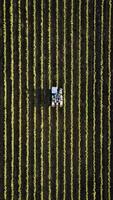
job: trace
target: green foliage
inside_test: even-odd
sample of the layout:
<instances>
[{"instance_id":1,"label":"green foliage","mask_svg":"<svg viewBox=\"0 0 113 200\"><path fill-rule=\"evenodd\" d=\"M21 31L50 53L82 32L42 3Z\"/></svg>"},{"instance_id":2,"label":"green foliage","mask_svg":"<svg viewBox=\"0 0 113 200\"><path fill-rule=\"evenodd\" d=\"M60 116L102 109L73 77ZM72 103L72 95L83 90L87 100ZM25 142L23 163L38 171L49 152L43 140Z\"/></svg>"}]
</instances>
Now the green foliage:
<instances>
[{"instance_id":1,"label":"green foliage","mask_svg":"<svg viewBox=\"0 0 113 200\"><path fill-rule=\"evenodd\" d=\"M4 52L4 67L3 71L4 75L4 200L7 200L7 84L6 69L6 1L4 0L3 5L3 36Z\"/></svg>"},{"instance_id":2,"label":"green foliage","mask_svg":"<svg viewBox=\"0 0 113 200\"><path fill-rule=\"evenodd\" d=\"M64 23L63 27L64 29L64 33L63 44L64 42L63 47L63 57L64 71L63 70L64 76L64 84L63 88L64 94L64 142L63 146L64 154L63 158L64 156L63 160L64 158L63 165L64 163L63 169L64 167L63 172L63 180L64 184L63 193L63 200L65 200L66 196L66 10L67 12L66 4L66 0L64 0L64 4L63 8L64 14Z\"/></svg>"},{"instance_id":3,"label":"green foliage","mask_svg":"<svg viewBox=\"0 0 113 200\"><path fill-rule=\"evenodd\" d=\"M11 97L11 128L12 134L11 138L12 136L11 141L11 158L12 156L11 163L11 200L15 199L14 198L14 47L13 32L13 0L11 0L10 3L10 31L11 35L10 33L11 49L11 90L12 88Z\"/></svg>"},{"instance_id":4,"label":"green foliage","mask_svg":"<svg viewBox=\"0 0 113 200\"><path fill-rule=\"evenodd\" d=\"M43 123L44 114L43 107L41 107L41 200L42 200L44 199L43 194L43 180L44 182L43 177L43 170L44 172L43 165L44 160L43 155L43 150L44 152L43 147L44 149L43 144L43 136L44 138L43 134L44 135L43 131L44 127L44 121ZM43 3L43 0L41 2L41 87L43 90L43 12L44 14L43 5L44 7Z\"/></svg>"},{"instance_id":5,"label":"green foliage","mask_svg":"<svg viewBox=\"0 0 113 200\"><path fill-rule=\"evenodd\" d=\"M85 151L86 155L86 200L88 200L88 134L89 136L88 129L88 69L89 71L88 66L88 60L89 54L88 45L88 41L89 37L88 39L89 31L89 12L88 5L89 7L88 3L89 1L87 0L86 3L86 140L85 138L86 142L86 153Z\"/></svg>"},{"instance_id":6,"label":"green foliage","mask_svg":"<svg viewBox=\"0 0 113 200\"><path fill-rule=\"evenodd\" d=\"M95 95L96 87L96 0L94 0L94 63L93 68L94 66L93 71L93 200L96 200L96 186L95 173L96 171L95 166L96 168L95 163L95 161L96 157L95 159L96 153L95 144L96 128L96 115L95 111L96 105L96 93Z\"/></svg>"},{"instance_id":7,"label":"green foliage","mask_svg":"<svg viewBox=\"0 0 113 200\"><path fill-rule=\"evenodd\" d=\"M25 15L26 13L26 110L27 108L26 117L26 153L27 151L26 160L26 200L30 199L29 198L29 56L28 41L28 0L26 0L26 4L25 8L26 12Z\"/></svg>"},{"instance_id":8,"label":"green foliage","mask_svg":"<svg viewBox=\"0 0 113 200\"><path fill-rule=\"evenodd\" d=\"M74 79L73 74L74 67L73 60L73 16L74 18L73 13L73 0L71 0L71 112L70 110L71 114L71 141L70 145L71 149L71 170L70 168L71 172L71 200L73 200L73 190L74 192L73 183L74 176L73 171L73 158L74 160L73 153L73 88L74 90L73 83Z\"/></svg>"},{"instance_id":9,"label":"green foliage","mask_svg":"<svg viewBox=\"0 0 113 200\"><path fill-rule=\"evenodd\" d=\"M82 199L81 198L81 0L79 0L79 23L78 21L79 25L79 42L78 57L79 62L78 63L78 200Z\"/></svg>"},{"instance_id":10,"label":"green foliage","mask_svg":"<svg viewBox=\"0 0 113 200\"><path fill-rule=\"evenodd\" d=\"M33 34L34 32L33 37L33 75L34 91L34 99L36 98L36 94L35 96L36 90L36 0L33 0ZM37 155L36 151L37 153L36 144L36 124L37 120L35 119L37 119L36 112L36 106L34 106L34 200L36 200L36 173L37 175L36 171L37 161L36 157L37 159Z\"/></svg>"},{"instance_id":11,"label":"green foliage","mask_svg":"<svg viewBox=\"0 0 113 200\"><path fill-rule=\"evenodd\" d=\"M18 2L18 14L19 18L18 25L18 42L19 58L19 167L18 182L19 188L18 186L19 200L21 200L21 183L22 185L21 176L22 175L21 168L21 164L22 148L22 76L21 61L21 7L20 0Z\"/></svg>"},{"instance_id":12,"label":"green foliage","mask_svg":"<svg viewBox=\"0 0 113 200\"><path fill-rule=\"evenodd\" d=\"M103 60L103 37L104 31L103 33L104 21L104 1L102 0L101 5L101 64L100 77L101 75L100 80L100 175L101 179L100 180L100 200L104 199L103 198L103 153L102 155L103 147L103 71L104 67Z\"/></svg>"},{"instance_id":13,"label":"green foliage","mask_svg":"<svg viewBox=\"0 0 113 200\"><path fill-rule=\"evenodd\" d=\"M49 0L48 16L48 20L49 24L48 29L48 47L49 55L48 66L48 70L49 84L49 88L51 88L51 0ZM48 148L48 153L49 169L48 180L49 184L48 185L49 189L49 193L48 197L49 195L48 199L51 200L51 105L49 108L48 118L49 120L49 131L48 144L49 150Z\"/></svg>"},{"instance_id":14,"label":"green foliage","mask_svg":"<svg viewBox=\"0 0 113 200\"><path fill-rule=\"evenodd\" d=\"M58 200L59 186L58 181L59 183L59 166L58 168L59 164L59 130L58 126L59 122L58 113L58 108L56 108L56 200ZM58 24L59 20L59 10L58 5L59 7L58 0L56 0L56 83L58 86L59 82L59 71L58 67L59 63L58 58L59 54L58 50L59 52L58 44L59 46L59 33L58 35L59 28Z\"/></svg>"}]
</instances>

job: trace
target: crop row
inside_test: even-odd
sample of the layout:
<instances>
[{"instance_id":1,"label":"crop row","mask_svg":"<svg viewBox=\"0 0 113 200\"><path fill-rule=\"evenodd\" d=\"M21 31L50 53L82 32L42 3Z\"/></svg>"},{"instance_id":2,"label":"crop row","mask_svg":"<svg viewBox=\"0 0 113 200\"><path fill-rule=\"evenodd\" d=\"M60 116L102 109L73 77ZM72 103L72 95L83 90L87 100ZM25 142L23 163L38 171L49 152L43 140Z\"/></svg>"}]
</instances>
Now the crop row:
<instances>
[{"instance_id":1,"label":"crop row","mask_svg":"<svg viewBox=\"0 0 113 200\"><path fill-rule=\"evenodd\" d=\"M48 69L49 85L49 89L51 86L51 0L49 0L49 4L48 17L48 23L49 21L48 30L48 48L49 54L48 65ZM51 107L49 107L49 112L48 116L49 120L49 130L48 145L48 154L49 170L48 180L49 182L48 186L49 188L49 193L48 195L50 200L51 200Z\"/></svg>"},{"instance_id":2,"label":"crop row","mask_svg":"<svg viewBox=\"0 0 113 200\"><path fill-rule=\"evenodd\" d=\"M78 47L79 45L78 52L78 200L82 199L81 198L81 0L79 2L79 18L78 23L79 29L78 33L79 31L79 43Z\"/></svg>"},{"instance_id":3,"label":"crop row","mask_svg":"<svg viewBox=\"0 0 113 200\"><path fill-rule=\"evenodd\" d=\"M93 199L96 200L96 180L95 173L96 171L95 166L96 168L95 164L96 166L95 161L95 157L96 153L95 144L96 128L96 115L95 111L96 107L96 93L95 95L96 87L96 0L94 0L94 57L93 72Z\"/></svg>"},{"instance_id":4,"label":"crop row","mask_svg":"<svg viewBox=\"0 0 113 200\"><path fill-rule=\"evenodd\" d=\"M43 183L44 185L43 180L44 182L43 178L43 174L44 170L43 172L44 168L43 170L44 160L44 156L43 158L44 154L43 156L44 150L43 142L44 132L44 111L42 106L41 108L41 200L43 200L44 196L43 198L43 192L44 194L43 189ZM44 42L43 35L44 31L43 30L44 23L43 25L43 15L44 11L43 8L44 10L43 6L44 2L43 4L43 0L41 2L41 89L43 89L43 72L44 74L43 70L44 66L43 65L43 47L44 49L43 45L44 47L43 42Z\"/></svg>"},{"instance_id":5,"label":"crop row","mask_svg":"<svg viewBox=\"0 0 113 200\"><path fill-rule=\"evenodd\" d=\"M74 55L73 52L73 47L74 49L73 44L73 16L74 18L73 13L73 0L71 0L71 110L70 108L71 116L71 141L70 145L71 149L71 170L70 168L71 174L71 199L73 200L73 189L74 191L73 184L73 175L74 177L73 170L73 158L74 160L73 153L73 89L74 89L73 85L74 79L73 74L74 70L73 55Z\"/></svg>"},{"instance_id":6,"label":"crop row","mask_svg":"<svg viewBox=\"0 0 113 200\"><path fill-rule=\"evenodd\" d=\"M66 10L67 12L66 4L66 0L64 0L64 6L63 4L64 10L64 23L63 27L64 31L63 44L63 63L64 67L63 65L64 69L63 73L64 75L64 83L63 87L64 93L64 136L63 141L64 139L63 148L64 153L63 158L63 184L64 184L63 188L64 192L63 191L64 196L63 194L63 199L65 200L66 196Z\"/></svg>"},{"instance_id":7,"label":"crop row","mask_svg":"<svg viewBox=\"0 0 113 200\"><path fill-rule=\"evenodd\" d=\"M19 59L19 162L18 160L19 164L19 168L18 183L19 186L18 189L19 196L19 200L21 200L21 186L22 182L21 177L22 174L21 169L21 164L22 148L22 76L21 61L21 7L20 0L18 2L18 17L19 15L18 24L18 43Z\"/></svg>"},{"instance_id":8,"label":"crop row","mask_svg":"<svg viewBox=\"0 0 113 200\"><path fill-rule=\"evenodd\" d=\"M29 198L29 55L28 38L29 35L27 34L29 33L28 26L29 26L28 21L28 0L26 0L26 4L25 8L26 14L26 200L30 199Z\"/></svg>"},{"instance_id":9,"label":"crop row","mask_svg":"<svg viewBox=\"0 0 113 200\"><path fill-rule=\"evenodd\" d=\"M3 69L4 75L4 200L8 199L7 198L7 84L6 69L6 1L4 0L3 5L3 34L4 42L3 40L4 44L4 71Z\"/></svg>"},{"instance_id":10,"label":"crop row","mask_svg":"<svg viewBox=\"0 0 113 200\"><path fill-rule=\"evenodd\" d=\"M59 130L58 125L59 123L59 119L58 115L59 117L58 107L56 110L56 200L58 200L59 196L58 198L59 188L59 183L58 185L59 181ZM58 35L59 27L58 25L59 21L59 11L58 7L59 5L57 0L56 1L56 83L58 86L59 82L59 70L58 68L59 62L58 58L59 54L59 33Z\"/></svg>"},{"instance_id":11,"label":"crop row","mask_svg":"<svg viewBox=\"0 0 113 200\"><path fill-rule=\"evenodd\" d=\"M87 0L86 3L86 139L85 137L86 143L86 200L88 200L88 134L89 136L88 129L88 83L89 69L88 62L89 52L88 48L89 50L88 46L89 42L88 43L89 37L88 38L89 32L89 11L88 7L89 9L88 3L89 1Z\"/></svg>"},{"instance_id":12,"label":"crop row","mask_svg":"<svg viewBox=\"0 0 113 200\"><path fill-rule=\"evenodd\" d=\"M103 147L103 68L104 70L103 61L103 33L104 21L103 17L104 13L103 14L104 10L104 1L102 0L101 5L101 59L100 63L101 61L100 67L101 65L100 76L101 76L100 79L100 179L101 177L100 182L100 199L102 200L103 198L103 157L102 153Z\"/></svg>"},{"instance_id":13,"label":"crop row","mask_svg":"<svg viewBox=\"0 0 113 200\"><path fill-rule=\"evenodd\" d=\"M11 199L13 200L14 198L14 46L13 31L13 0L11 0L10 3L10 34L11 50L11 90L12 88L11 97L11 133L12 131L11 140Z\"/></svg>"},{"instance_id":14,"label":"crop row","mask_svg":"<svg viewBox=\"0 0 113 200\"><path fill-rule=\"evenodd\" d=\"M34 21L33 25L34 23L33 30L34 31L33 38L33 74L34 90L34 100L35 102L36 94L36 0L33 0L33 23ZM37 156L36 151L37 153L36 144L36 135L37 137L36 131L37 133L36 124L36 117L37 119L36 112L36 106L34 106L34 200L36 200L36 176L37 178L36 173L37 159L36 160Z\"/></svg>"}]
</instances>

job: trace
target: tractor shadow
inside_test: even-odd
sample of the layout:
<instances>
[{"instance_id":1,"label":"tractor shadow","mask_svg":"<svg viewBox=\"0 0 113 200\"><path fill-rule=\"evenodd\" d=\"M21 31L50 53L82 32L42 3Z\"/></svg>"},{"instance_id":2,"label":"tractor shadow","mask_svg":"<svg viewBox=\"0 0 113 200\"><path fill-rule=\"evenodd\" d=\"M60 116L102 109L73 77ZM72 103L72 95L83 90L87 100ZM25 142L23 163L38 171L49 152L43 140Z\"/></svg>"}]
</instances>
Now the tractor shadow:
<instances>
[{"instance_id":1,"label":"tractor shadow","mask_svg":"<svg viewBox=\"0 0 113 200\"><path fill-rule=\"evenodd\" d=\"M37 107L49 107L51 104L51 89L42 89L38 88L35 92L34 106L35 105Z\"/></svg>"}]
</instances>

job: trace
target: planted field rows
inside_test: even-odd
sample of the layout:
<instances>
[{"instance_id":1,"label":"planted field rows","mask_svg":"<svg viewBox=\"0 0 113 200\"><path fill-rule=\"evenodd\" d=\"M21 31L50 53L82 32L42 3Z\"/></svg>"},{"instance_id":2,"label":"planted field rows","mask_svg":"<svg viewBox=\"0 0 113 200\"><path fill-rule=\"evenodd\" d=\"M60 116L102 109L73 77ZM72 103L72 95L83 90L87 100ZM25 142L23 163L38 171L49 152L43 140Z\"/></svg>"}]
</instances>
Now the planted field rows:
<instances>
[{"instance_id":1,"label":"planted field rows","mask_svg":"<svg viewBox=\"0 0 113 200\"><path fill-rule=\"evenodd\" d=\"M72 200L76 199L81 200L85 199L96 200L112 200L113 196L113 142L112 138L113 126L113 69L112 65L113 61L113 11L112 0L105 1L89 0L84 1L82 0L53 0L28 0L24 1L18 0L1 0L0 3L0 93L0 193L0 199L23 200L34 200L38 199L43 200ZM51 105L51 86L57 86L63 89L63 107L57 107L53 108Z\"/></svg>"}]
</instances>

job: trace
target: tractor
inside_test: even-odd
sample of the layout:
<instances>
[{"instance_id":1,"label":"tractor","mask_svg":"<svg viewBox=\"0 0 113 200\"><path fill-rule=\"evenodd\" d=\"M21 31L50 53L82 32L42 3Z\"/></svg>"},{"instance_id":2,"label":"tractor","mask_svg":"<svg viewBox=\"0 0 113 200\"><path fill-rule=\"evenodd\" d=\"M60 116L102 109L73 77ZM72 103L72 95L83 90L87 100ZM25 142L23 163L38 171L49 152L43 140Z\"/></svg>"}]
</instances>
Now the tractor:
<instances>
[{"instance_id":1,"label":"tractor","mask_svg":"<svg viewBox=\"0 0 113 200\"><path fill-rule=\"evenodd\" d=\"M52 87L51 90L51 106L54 107L58 107L56 106L63 107L63 89L61 88L56 87Z\"/></svg>"}]
</instances>

